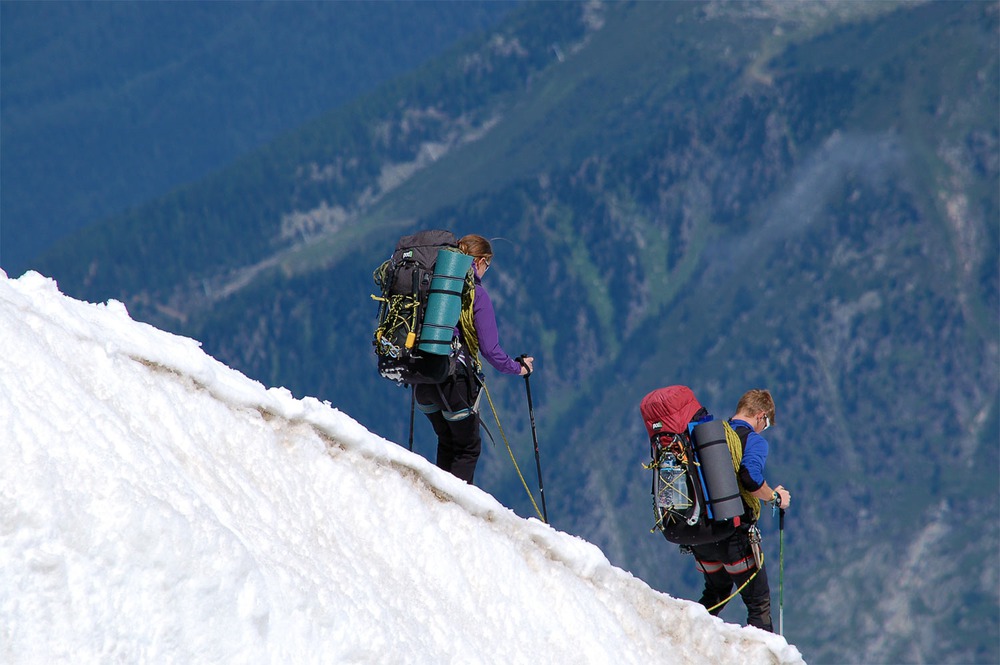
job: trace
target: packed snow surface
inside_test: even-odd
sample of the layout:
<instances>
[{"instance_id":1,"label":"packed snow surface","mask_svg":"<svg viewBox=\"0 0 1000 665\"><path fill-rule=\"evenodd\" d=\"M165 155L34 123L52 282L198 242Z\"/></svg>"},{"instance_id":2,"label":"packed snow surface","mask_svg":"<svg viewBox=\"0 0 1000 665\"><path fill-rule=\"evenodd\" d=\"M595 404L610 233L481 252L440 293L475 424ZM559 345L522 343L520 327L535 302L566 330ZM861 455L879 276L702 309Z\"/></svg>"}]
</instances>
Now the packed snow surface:
<instances>
[{"instance_id":1,"label":"packed snow surface","mask_svg":"<svg viewBox=\"0 0 1000 665\"><path fill-rule=\"evenodd\" d=\"M62 295L53 281L31 271L15 281L0 272L0 409L3 429L0 468L0 661L7 663L675 663L748 664L802 662L801 654L781 637L713 618L699 605L660 593L611 563L596 546L533 519L523 520L483 491L455 479L418 456L373 434L333 406L313 398L295 399L285 388L267 388L205 354L197 342L132 320L122 303L89 304Z\"/></svg>"}]
</instances>

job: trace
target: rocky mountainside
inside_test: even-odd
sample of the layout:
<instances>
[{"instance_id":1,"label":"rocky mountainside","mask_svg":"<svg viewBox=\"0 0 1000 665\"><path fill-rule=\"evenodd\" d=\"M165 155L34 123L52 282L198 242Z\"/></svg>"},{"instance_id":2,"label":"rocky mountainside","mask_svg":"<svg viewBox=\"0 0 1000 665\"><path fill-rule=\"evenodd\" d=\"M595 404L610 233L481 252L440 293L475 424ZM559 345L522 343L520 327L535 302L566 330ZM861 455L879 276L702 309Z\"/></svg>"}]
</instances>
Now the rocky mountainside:
<instances>
[{"instance_id":1,"label":"rocky mountainside","mask_svg":"<svg viewBox=\"0 0 1000 665\"><path fill-rule=\"evenodd\" d=\"M991 3L591 3L528 4L485 41L450 54L277 142L217 175L104 224L48 255L39 267L75 297L123 299L134 316L200 339L208 352L266 382L329 400L375 431L406 444L409 394L376 376L369 341L375 312L371 274L403 232L434 226L495 237L496 260L485 280L499 313L502 341L511 354L529 351L539 359L532 386L549 516L555 525L599 544L611 560L658 588L689 599L699 594L692 561L652 533L647 444L637 409L643 394L666 384L685 383L718 416L729 416L745 388L769 387L778 402L767 477L793 490L780 566L776 520L762 519L775 604L782 577L787 636L810 662L993 662L999 658L998 562L1000 352L998 6ZM537 485L522 381L487 373L491 395L528 486ZM476 482L523 515L534 513L495 425L496 447L488 443ZM432 456L431 431L418 420L416 450ZM738 601L722 617L743 620Z\"/></svg>"}]
</instances>

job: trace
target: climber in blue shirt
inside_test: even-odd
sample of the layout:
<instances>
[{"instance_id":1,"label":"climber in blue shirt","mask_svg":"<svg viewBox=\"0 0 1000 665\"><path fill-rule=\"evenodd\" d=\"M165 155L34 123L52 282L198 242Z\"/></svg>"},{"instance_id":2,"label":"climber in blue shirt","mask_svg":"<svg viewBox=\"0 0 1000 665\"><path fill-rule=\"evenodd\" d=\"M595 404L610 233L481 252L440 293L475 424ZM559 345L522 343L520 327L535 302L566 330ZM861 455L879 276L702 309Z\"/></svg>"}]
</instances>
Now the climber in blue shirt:
<instances>
[{"instance_id":1,"label":"climber in blue shirt","mask_svg":"<svg viewBox=\"0 0 1000 665\"><path fill-rule=\"evenodd\" d=\"M735 415L728 421L744 443L743 455L738 473L739 484L749 497L744 496L745 512L737 529L732 535L719 542L691 546L699 570L704 574L705 586L700 602L714 615L718 615L735 593L731 590L736 587L747 608L749 625L773 632L770 608L770 594L766 571L760 552L760 534L756 526L761 501L776 503L781 509L788 509L791 501L791 494L780 485L772 489L765 479L764 473L769 445L761 433L773 425L775 417L775 406L770 391L755 389L747 392L740 398Z\"/></svg>"}]
</instances>

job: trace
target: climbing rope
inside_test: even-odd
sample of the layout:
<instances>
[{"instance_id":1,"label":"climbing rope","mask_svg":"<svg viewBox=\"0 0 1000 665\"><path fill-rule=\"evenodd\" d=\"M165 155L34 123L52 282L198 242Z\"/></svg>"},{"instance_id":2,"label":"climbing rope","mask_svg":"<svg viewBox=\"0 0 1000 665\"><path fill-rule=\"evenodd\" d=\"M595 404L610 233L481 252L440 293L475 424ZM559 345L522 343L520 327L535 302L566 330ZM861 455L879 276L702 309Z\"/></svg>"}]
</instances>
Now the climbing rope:
<instances>
[{"instance_id":1,"label":"climbing rope","mask_svg":"<svg viewBox=\"0 0 1000 665\"><path fill-rule=\"evenodd\" d=\"M506 437L501 424L495 407L489 392L484 381L480 383L486 395L498 427L498 429L513 463L515 469L531 501L537 516L544 522L546 522L525 479L521 471Z\"/></svg>"},{"instance_id":2,"label":"climbing rope","mask_svg":"<svg viewBox=\"0 0 1000 665\"><path fill-rule=\"evenodd\" d=\"M728 597L711 607L706 610L710 613L726 604L742 591L756 576L759 573L763 566L763 554L761 554L761 561L754 573L739 587Z\"/></svg>"}]
</instances>

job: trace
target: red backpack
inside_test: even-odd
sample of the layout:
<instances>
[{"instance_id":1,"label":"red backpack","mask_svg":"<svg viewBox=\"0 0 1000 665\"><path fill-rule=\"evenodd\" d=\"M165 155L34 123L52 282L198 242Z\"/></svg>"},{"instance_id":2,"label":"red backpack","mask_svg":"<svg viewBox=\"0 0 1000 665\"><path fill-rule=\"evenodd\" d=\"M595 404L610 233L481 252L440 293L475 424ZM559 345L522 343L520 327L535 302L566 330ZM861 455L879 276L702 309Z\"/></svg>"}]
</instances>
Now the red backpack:
<instances>
[{"instance_id":1,"label":"red backpack","mask_svg":"<svg viewBox=\"0 0 1000 665\"><path fill-rule=\"evenodd\" d=\"M651 468L654 472L652 492L657 527L668 541L683 545L695 545L719 541L731 535L739 525L744 511L730 447L727 441L724 421L714 419L687 386L676 385L658 389L646 395L639 406L650 440Z\"/></svg>"}]
</instances>

